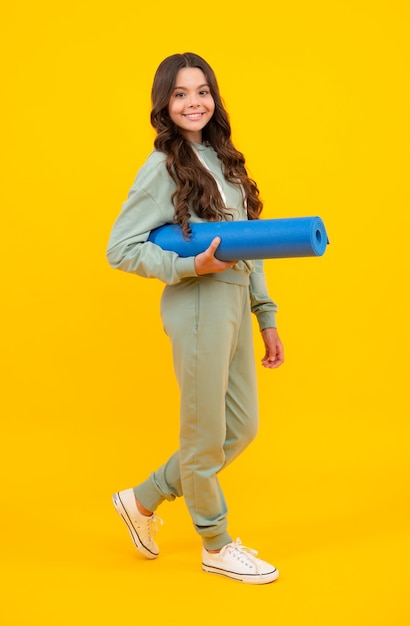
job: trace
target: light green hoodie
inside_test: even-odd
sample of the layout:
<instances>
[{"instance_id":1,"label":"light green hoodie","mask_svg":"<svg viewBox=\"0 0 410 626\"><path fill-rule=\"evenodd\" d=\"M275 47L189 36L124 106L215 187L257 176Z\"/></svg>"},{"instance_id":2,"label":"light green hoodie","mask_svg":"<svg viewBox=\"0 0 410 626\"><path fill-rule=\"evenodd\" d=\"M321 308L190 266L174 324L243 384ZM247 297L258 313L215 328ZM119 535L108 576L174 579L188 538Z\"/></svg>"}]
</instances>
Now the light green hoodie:
<instances>
[{"instance_id":1,"label":"light green hoodie","mask_svg":"<svg viewBox=\"0 0 410 626\"><path fill-rule=\"evenodd\" d=\"M166 155L158 151L153 151L139 172L111 232L107 252L108 261L113 268L137 274L144 277L155 277L167 284L175 284L185 279L195 277L194 257L183 258L172 252L163 250L155 244L147 240L152 230L167 223L173 223L175 210L171 199L177 187L165 167ZM252 312L256 314L260 329L276 327L275 314L278 307L268 295L262 260L244 260L237 263L233 268L219 274L210 274L205 277L240 284L249 284L250 297ZM228 206L235 220L246 220L247 216L240 187L227 183L223 175L222 164L211 146L194 144L194 146L222 189ZM190 218L191 223L205 221L194 214Z\"/></svg>"}]
</instances>

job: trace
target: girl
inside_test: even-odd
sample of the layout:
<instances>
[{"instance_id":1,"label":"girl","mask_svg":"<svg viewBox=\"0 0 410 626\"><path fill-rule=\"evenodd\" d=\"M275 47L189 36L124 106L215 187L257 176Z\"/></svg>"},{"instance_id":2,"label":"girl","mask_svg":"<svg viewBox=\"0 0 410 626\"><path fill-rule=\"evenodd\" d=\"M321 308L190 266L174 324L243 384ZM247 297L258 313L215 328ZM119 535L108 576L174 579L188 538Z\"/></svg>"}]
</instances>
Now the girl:
<instances>
[{"instance_id":1,"label":"girl","mask_svg":"<svg viewBox=\"0 0 410 626\"><path fill-rule=\"evenodd\" d=\"M229 119L222 102L214 72L205 60L193 53L169 55L158 68L153 81L151 122L157 133L153 151L139 172L112 230L106 255L112 267L146 277L155 277L166 283L161 300L161 315L164 328L172 343L174 366L180 389L180 449L138 486L113 494L114 505L127 526L137 549L149 559L157 558L159 551L153 536L159 517L153 513L163 501L183 496L195 527L202 540L202 568L207 572L216 573L248 583L268 583L278 578L278 569L255 556L257 552L244 547L239 540L233 541L227 529L227 508L218 480L218 473L247 447L257 433L257 393L252 334L251 312L256 314L265 349L261 365L274 369L283 363L283 348L276 329L275 316L277 307L268 295L262 261L241 260L230 262L220 261L214 256L221 239L215 237L208 249L194 257L182 258L147 241L150 231L166 223L177 223L185 237L189 237L191 222L258 219L263 206L255 182L248 177L243 156L232 144ZM258 503L249 503L254 510Z\"/></svg>"}]
</instances>

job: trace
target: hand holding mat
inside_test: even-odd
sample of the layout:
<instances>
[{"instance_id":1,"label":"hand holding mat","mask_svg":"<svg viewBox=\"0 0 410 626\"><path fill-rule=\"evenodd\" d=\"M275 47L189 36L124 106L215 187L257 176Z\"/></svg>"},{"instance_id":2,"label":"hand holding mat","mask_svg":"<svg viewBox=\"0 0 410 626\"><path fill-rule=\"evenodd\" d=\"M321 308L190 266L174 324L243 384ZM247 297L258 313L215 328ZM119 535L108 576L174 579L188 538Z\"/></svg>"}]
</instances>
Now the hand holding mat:
<instances>
[{"instance_id":1,"label":"hand holding mat","mask_svg":"<svg viewBox=\"0 0 410 626\"><path fill-rule=\"evenodd\" d=\"M184 240L180 226L168 224L151 231L148 240L166 250L175 252L182 257L195 256L208 248L214 237L220 237L221 242L216 252L215 257L223 261L302 257L323 255L329 242L323 221L319 216L307 217L242 221L194 223L190 224L192 232L190 240Z\"/></svg>"}]
</instances>

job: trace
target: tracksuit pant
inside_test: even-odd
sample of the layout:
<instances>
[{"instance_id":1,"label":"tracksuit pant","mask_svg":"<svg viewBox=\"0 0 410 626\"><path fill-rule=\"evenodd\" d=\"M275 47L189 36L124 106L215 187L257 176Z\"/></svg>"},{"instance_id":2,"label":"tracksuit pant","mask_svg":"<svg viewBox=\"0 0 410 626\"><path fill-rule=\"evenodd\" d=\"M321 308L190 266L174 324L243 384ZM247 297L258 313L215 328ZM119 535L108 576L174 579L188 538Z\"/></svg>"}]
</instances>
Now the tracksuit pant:
<instances>
[{"instance_id":1,"label":"tracksuit pant","mask_svg":"<svg viewBox=\"0 0 410 626\"><path fill-rule=\"evenodd\" d=\"M171 341L175 371L181 393L180 414L180 448L169 460L133 490L135 495L146 508L154 511L164 499L171 500L183 495L194 525L207 549L219 549L233 540L227 530L227 507L218 479L218 473L244 450L257 434L258 420L257 391L248 280L248 273L231 269L222 274L186 279L175 285L165 287L161 300L161 313L164 329Z\"/></svg>"}]
</instances>

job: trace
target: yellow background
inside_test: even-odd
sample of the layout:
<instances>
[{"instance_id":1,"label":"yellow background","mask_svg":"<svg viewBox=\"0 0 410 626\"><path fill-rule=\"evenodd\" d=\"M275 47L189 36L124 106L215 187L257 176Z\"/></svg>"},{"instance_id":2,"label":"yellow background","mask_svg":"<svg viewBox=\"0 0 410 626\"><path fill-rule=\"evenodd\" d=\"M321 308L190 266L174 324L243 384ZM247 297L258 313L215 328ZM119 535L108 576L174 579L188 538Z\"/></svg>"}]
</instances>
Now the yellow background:
<instances>
[{"instance_id":1,"label":"yellow background","mask_svg":"<svg viewBox=\"0 0 410 626\"><path fill-rule=\"evenodd\" d=\"M93 624L112 623L193 624L261 622L284 625L409 624L408 577L409 543L408 260L409 238L409 4L403 0L255 1L248 4L105 1L31 2L14 2L1 9L2 107L1 221L2 495L0 502L2 589L0 624ZM109 233L137 171L151 150L154 135L149 123L150 91L154 71L165 55L188 50L203 55L215 69L232 124L235 143L246 155L249 172L258 182L265 205L264 218L321 215L332 241L323 258L267 260L266 269L271 293L280 305L279 328L286 350L286 364L276 372L258 367L261 423L259 439L221 477L230 508L230 530L281 570L279 582L259 589L204 574L200 568L200 545L181 500L159 510L165 522L158 539L163 555L155 562L140 560L112 506L111 492L133 486L167 457L177 445L178 396L167 338L162 332L158 308L161 284L110 270L104 256ZM262 356L262 345L255 326L256 361Z\"/></svg>"}]
</instances>

